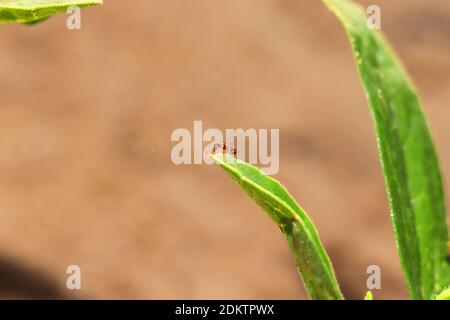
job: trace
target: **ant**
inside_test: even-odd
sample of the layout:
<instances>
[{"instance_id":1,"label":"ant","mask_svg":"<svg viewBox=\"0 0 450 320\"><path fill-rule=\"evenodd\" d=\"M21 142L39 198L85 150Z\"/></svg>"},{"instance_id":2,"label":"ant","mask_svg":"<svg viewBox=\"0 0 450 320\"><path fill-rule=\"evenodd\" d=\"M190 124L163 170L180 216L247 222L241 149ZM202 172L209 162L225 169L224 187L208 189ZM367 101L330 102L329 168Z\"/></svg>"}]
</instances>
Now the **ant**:
<instances>
[{"instance_id":1,"label":"ant","mask_svg":"<svg viewBox=\"0 0 450 320\"><path fill-rule=\"evenodd\" d=\"M213 154L217 152L218 151L224 153L228 153L234 156L237 156L237 148L233 147L232 145L228 145L221 143L217 143L215 144L214 144L212 152Z\"/></svg>"}]
</instances>

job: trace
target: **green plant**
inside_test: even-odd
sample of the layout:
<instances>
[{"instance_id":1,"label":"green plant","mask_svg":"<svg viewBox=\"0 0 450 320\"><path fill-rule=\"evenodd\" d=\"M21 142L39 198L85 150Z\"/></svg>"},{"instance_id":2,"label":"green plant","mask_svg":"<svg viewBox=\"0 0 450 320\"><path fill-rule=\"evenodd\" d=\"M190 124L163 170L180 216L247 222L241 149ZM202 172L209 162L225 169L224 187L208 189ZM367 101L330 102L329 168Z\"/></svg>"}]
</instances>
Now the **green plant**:
<instances>
[{"instance_id":1,"label":"green plant","mask_svg":"<svg viewBox=\"0 0 450 320\"><path fill-rule=\"evenodd\" d=\"M444 289L440 294L436 296L436 300L450 300L450 288L446 288L448 289Z\"/></svg>"},{"instance_id":2,"label":"green plant","mask_svg":"<svg viewBox=\"0 0 450 320\"><path fill-rule=\"evenodd\" d=\"M71 6L75 6L82 7L102 4L102 0L27 0L2 0L0 3L0 23L6 23L13 22L27 24L33 24L39 22L59 13L66 12L67 8Z\"/></svg>"},{"instance_id":3,"label":"green plant","mask_svg":"<svg viewBox=\"0 0 450 320\"><path fill-rule=\"evenodd\" d=\"M448 232L443 185L436 153L416 91L400 61L395 55L380 32L367 27L367 20L364 10L350 0L322 0L327 7L338 17L347 32L363 87L367 97L374 122L378 145L386 186L399 256L410 295L414 299L428 299L448 297L448 291L441 292L450 284L450 264L447 260L448 250ZM261 171L226 154L213 154L213 158L233 179L237 181L256 203L262 207L279 226L287 240L308 293L312 299L338 299L342 298L330 261L309 218L288 193L277 181L267 176ZM368 293L365 299L371 299L372 294Z\"/></svg>"}]
</instances>

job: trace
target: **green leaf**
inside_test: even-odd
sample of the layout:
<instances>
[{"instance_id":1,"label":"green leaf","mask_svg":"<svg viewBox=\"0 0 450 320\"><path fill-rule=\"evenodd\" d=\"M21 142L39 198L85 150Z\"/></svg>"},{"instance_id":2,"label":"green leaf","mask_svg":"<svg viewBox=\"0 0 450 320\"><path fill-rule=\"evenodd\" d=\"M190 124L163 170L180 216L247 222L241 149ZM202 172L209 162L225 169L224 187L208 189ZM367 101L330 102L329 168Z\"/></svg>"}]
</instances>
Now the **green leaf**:
<instances>
[{"instance_id":1,"label":"green leaf","mask_svg":"<svg viewBox=\"0 0 450 320\"><path fill-rule=\"evenodd\" d=\"M90 1L76 0L0 0L0 23L6 23L13 22L27 24L33 24L41 21L51 16L59 13L66 12L67 8L71 6L77 6L82 7L102 4L102 0L88 0Z\"/></svg>"},{"instance_id":2,"label":"green leaf","mask_svg":"<svg viewBox=\"0 0 450 320\"><path fill-rule=\"evenodd\" d=\"M310 219L278 181L273 179L260 170L227 154L214 154L213 158L248 194L272 219L279 226L288 242L301 277L309 294L312 299L331 300L343 299L330 261L320 241L316 230Z\"/></svg>"},{"instance_id":3,"label":"green leaf","mask_svg":"<svg viewBox=\"0 0 450 320\"><path fill-rule=\"evenodd\" d=\"M365 296L364 299L365 300L373 300L373 295L371 291L368 291Z\"/></svg>"},{"instance_id":4,"label":"green leaf","mask_svg":"<svg viewBox=\"0 0 450 320\"><path fill-rule=\"evenodd\" d=\"M362 7L347 0L322 0L339 19L345 28L351 44L362 84L370 106L375 125L377 139L388 195L399 254L410 294L415 299L431 299L450 283L450 264L446 261L448 234L443 186L437 156L417 94L404 68L380 32L367 27L367 17Z\"/></svg>"},{"instance_id":5,"label":"green leaf","mask_svg":"<svg viewBox=\"0 0 450 320\"><path fill-rule=\"evenodd\" d=\"M436 300L450 300L450 288L446 288L448 289L443 290L440 294L436 296Z\"/></svg>"}]
</instances>

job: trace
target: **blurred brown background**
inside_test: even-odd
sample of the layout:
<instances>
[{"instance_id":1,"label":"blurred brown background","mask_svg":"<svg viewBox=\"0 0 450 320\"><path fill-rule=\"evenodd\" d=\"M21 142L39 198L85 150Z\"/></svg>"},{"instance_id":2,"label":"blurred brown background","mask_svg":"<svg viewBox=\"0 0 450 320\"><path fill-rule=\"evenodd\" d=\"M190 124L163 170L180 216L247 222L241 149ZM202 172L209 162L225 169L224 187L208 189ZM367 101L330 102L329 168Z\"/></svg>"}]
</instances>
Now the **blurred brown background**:
<instances>
[{"instance_id":1,"label":"blurred brown background","mask_svg":"<svg viewBox=\"0 0 450 320\"><path fill-rule=\"evenodd\" d=\"M203 120L205 128L279 128L281 141L279 178L311 216L332 259L345 296L359 300L366 291L366 267L374 263L382 268L382 289L374 292L376 298L407 298L396 251L368 107L359 83L347 39L336 18L318 1L294 0L136 0L132 1L106 0L104 6L83 10L81 31L70 31L65 28L66 15L60 15L36 26L6 25L0 26L0 247L0 298L192 298L302 299L306 297L286 245L276 225L216 166L174 166L170 159L172 130L180 127L192 130L193 120ZM446 183L450 186L450 3L445 0L386 0L382 1L359 1L365 5L378 4L382 9L382 28L409 70L420 91L439 150ZM77 263L82 269L82 289L78 294L65 289L66 266Z\"/></svg>"}]
</instances>

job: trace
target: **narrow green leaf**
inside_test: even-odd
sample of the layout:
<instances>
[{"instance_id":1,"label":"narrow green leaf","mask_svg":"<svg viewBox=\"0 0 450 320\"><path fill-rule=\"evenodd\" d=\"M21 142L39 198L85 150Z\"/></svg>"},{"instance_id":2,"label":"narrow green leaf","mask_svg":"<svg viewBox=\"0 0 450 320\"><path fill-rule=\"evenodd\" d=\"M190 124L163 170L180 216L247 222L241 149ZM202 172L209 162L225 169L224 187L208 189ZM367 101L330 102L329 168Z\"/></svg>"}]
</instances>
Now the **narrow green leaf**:
<instances>
[{"instance_id":1,"label":"narrow green leaf","mask_svg":"<svg viewBox=\"0 0 450 320\"><path fill-rule=\"evenodd\" d=\"M272 219L279 226L288 242L301 277L309 294L312 299L331 300L343 299L330 261L320 241L316 230L310 219L278 181L268 176L260 170L227 154L215 154L213 158L248 194Z\"/></svg>"},{"instance_id":2,"label":"narrow green leaf","mask_svg":"<svg viewBox=\"0 0 450 320\"><path fill-rule=\"evenodd\" d=\"M348 0L322 0L344 25L350 41L364 90L370 105L375 125L378 145L387 188L395 234L401 262L411 296L415 299L431 299L450 283L450 264L446 261L448 233L443 187L437 156L417 94L404 68L389 46L380 32L367 28L367 18L363 8Z\"/></svg>"},{"instance_id":3,"label":"narrow green leaf","mask_svg":"<svg viewBox=\"0 0 450 320\"><path fill-rule=\"evenodd\" d=\"M436 300L450 300L450 288L446 288L448 289L443 290L440 294L436 296Z\"/></svg>"},{"instance_id":4,"label":"narrow green leaf","mask_svg":"<svg viewBox=\"0 0 450 320\"><path fill-rule=\"evenodd\" d=\"M368 291L365 296L364 299L365 300L373 300L373 295L371 291Z\"/></svg>"},{"instance_id":5,"label":"narrow green leaf","mask_svg":"<svg viewBox=\"0 0 450 320\"><path fill-rule=\"evenodd\" d=\"M14 22L26 24L33 24L41 21L53 15L64 12L71 6L77 6L82 7L102 4L102 0L88 0L90 1L82 0L0 0L0 23L5 23Z\"/></svg>"}]
</instances>

